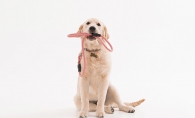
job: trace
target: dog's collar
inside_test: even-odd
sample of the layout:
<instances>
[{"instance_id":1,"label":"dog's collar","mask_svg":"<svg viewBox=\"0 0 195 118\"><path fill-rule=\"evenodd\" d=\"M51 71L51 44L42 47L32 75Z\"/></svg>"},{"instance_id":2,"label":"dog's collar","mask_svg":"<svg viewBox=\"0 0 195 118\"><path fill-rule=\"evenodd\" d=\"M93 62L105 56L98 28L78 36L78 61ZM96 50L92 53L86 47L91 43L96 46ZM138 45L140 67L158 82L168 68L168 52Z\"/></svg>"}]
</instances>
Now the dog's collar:
<instances>
[{"instance_id":1,"label":"dog's collar","mask_svg":"<svg viewBox=\"0 0 195 118\"><path fill-rule=\"evenodd\" d=\"M95 49L89 50L91 49L84 48L84 50L92 53L93 52L97 52L101 50L102 49Z\"/></svg>"}]
</instances>

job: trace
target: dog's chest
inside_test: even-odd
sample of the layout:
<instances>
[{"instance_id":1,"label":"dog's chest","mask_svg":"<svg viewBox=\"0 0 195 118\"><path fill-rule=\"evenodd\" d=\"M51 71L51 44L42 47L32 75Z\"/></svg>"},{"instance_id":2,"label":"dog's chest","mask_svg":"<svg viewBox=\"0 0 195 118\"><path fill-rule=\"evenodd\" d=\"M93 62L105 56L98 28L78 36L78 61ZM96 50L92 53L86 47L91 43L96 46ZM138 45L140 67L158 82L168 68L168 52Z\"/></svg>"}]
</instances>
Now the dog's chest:
<instances>
[{"instance_id":1,"label":"dog's chest","mask_svg":"<svg viewBox=\"0 0 195 118\"><path fill-rule=\"evenodd\" d=\"M88 79L89 85L89 97L90 101L97 101L98 95L98 88L101 83L104 79L108 79L107 76L109 74L110 70L110 65L111 67L110 61L109 54L96 54L98 55L94 54L94 55L92 54L93 56L89 56L92 55L89 53L87 53L86 56L86 67L85 74Z\"/></svg>"},{"instance_id":2,"label":"dog's chest","mask_svg":"<svg viewBox=\"0 0 195 118\"><path fill-rule=\"evenodd\" d=\"M97 100L98 96L98 88L101 83L103 79L107 79L109 78L105 78L107 74L108 75L109 74L109 70L110 68L108 64L109 63L104 63L107 61L103 60L104 61L95 59L92 58L90 61L92 63L88 64L87 69L88 76L89 80L89 95L90 100Z\"/></svg>"},{"instance_id":3,"label":"dog's chest","mask_svg":"<svg viewBox=\"0 0 195 118\"><path fill-rule=\"evenodd\" d=\"M90 101L96 101L98 98L98 88L100 84L102 81L102 77L98 75L94 76L89 79L89 97Z\"/></svg>"},{"instance_id":4,"label":"dog's chest","mask_svg":"<svg viewBox=\"0 0 195 118\"><path fill-rule=\"evenodd\" d=\"M100 79L103 75L107 73L109 66L110 65L106 62L107 61L103 59L99 59L97 58L91 57L87 62L87 68L86 70L88 74L88 77L93 78L92 80L96 80L96 81Z\"/></svg>"}]
</instances>

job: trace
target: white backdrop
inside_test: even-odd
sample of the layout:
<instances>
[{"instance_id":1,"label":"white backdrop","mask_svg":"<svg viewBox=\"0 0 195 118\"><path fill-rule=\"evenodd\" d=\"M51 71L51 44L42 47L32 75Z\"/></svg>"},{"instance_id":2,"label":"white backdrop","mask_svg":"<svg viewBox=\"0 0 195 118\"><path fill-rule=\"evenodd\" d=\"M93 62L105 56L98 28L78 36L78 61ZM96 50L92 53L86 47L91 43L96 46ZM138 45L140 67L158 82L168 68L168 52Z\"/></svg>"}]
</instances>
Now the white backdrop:
<instances>
[{"instance_id":1,"label":"white backdrop","mask_svg":"<svg viewBox=\"0 0 195 118\"><path fill-rule=\"evenodd\" d=\"M195 73L195 21L195 2L192 0L131 0L87 0L83 1L77 0L35 0L31 1L23 0L1 0L0 3L0 118L14 118L18 117L23 118L38 118L79 117L73 102L73 97L76 92L77 74L77 56L81 48L79 39L73 38L67 38L68 33L75 33L83 22L89 18L98 18L106 24L110 36L109 40L115 49L112 53L112 58L113 66L111 76L112 83L117 87L123 101L133 101L145 98L146 100L143 104L136 108L135 114L129 114L121 112L117 112L113 115L105 115L108 117L131 117L135 118L146 117L158 118L163 117L177 118L182 117L191 118L195 117L195 89L194 85Z\"/></svg>"}]
</instances>

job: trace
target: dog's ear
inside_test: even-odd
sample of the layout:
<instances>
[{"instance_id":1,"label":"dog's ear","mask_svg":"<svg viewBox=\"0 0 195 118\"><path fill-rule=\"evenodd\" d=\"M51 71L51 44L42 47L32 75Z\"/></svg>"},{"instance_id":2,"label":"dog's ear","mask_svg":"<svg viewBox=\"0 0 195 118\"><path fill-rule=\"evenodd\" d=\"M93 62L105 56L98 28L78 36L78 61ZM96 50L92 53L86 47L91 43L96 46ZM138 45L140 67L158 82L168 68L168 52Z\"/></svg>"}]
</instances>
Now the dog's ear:
<instances>
[{"instance_id":1,"label":"dog's ear","mask_svg":"<svg viewBox=\"0 0 195 118\"><path fill-rule=\"evenodd\" d=\"M109 36L106 26L104 26L103 33L102 33L105 38L108 39L109 39Z\"/></svg>"},{"instance_id":2,"label":"dog's ear","mask_svg":"<svg viewBox=\"0 0 195 118\"><path fill-rule=\"evenodd\" d=\"M77 33L82 33L83 27L83 25L81 25L78 30Z\"/></svg>"}]
</instances>

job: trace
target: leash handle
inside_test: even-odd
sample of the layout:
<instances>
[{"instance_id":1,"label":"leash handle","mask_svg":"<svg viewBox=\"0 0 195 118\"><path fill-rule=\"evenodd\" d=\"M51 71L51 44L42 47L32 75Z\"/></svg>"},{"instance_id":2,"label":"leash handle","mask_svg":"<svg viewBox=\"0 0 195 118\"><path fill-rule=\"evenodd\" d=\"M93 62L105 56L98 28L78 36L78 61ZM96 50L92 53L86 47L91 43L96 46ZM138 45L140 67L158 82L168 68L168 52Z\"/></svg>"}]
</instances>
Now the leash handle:
<instances>
[{"instance_id":1,"label":"leash handle","mask_svg":"<svg viewBox=\"0 0 195 118\"><path fill-rule=\"evenodd\" d=\"M99 34L96 33L89 34L89 33L73 33L73 34L69 34L68 37L81 37L84 36L84 38L83 39L85 39L88 36L92 35L93 36L97 38L100 40L104 47L109 51L112 52L113 51L113 48L109 41L104 37ZM110 49L105 44L102 40L104 40L109 45ZM100 37L102 37L100 38ZM101 39L101 38L103 38Z\"/></svg>"},{"instance_id":2,"label":"leash handle","mask_svg":"<svg viewBox=\"0 0 195 118\"><path fill-rule=\"evenodd\" d=\"M92 34L84 33L72 33L74 34L69 34L68 37L77 37L88 36Z\"/></svg>"}]
</instances>

